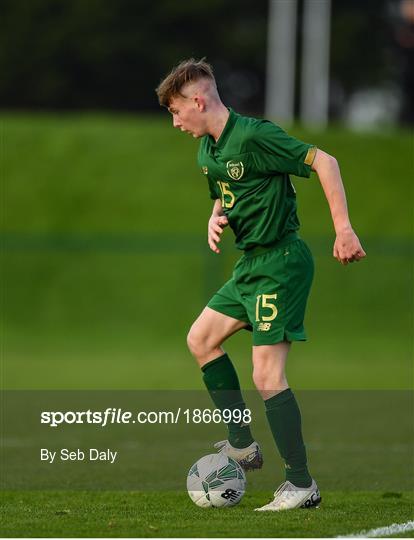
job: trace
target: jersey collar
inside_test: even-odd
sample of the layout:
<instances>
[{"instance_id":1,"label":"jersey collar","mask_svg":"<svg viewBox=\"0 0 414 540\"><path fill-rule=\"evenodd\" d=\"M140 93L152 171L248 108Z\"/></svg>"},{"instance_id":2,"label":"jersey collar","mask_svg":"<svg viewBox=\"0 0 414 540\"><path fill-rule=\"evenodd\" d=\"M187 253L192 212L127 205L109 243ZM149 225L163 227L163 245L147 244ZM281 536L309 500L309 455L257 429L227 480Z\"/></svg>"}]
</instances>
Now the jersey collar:
<instances>
[{"instance_id":1,"label":"jersey collar","mask_svg":"<svg viewBox=\"0 0 414 540\"><path fill-rule=\"evenodd\" d=\"M216 143L214 139L211 135L209 136L212 142L212 145L218 148L223 147L227 140L237 120L238 115L230 108L228 108L229 112L229 116L226 123L224 129Z\"/></svg>"}]
</instances>

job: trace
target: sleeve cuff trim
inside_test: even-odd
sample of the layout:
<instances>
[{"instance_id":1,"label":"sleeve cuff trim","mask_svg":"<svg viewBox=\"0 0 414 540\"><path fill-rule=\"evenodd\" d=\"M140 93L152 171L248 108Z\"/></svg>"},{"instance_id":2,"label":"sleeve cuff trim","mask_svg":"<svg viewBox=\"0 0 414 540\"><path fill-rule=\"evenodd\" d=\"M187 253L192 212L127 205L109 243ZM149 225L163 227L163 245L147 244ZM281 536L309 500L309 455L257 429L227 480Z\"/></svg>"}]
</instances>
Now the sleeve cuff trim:
<instances>
[{"instance_id":1,"label":"sleeve cuff trim","mask_svg":"<svg viewBox=\"0 0 414 540\"><path fill-rule=\"evenodd\" d=\"M312 165L316 155L317 149L316 145L308 149L304 162L304 164L310 166Z\"/></svg>"}]
</instances>

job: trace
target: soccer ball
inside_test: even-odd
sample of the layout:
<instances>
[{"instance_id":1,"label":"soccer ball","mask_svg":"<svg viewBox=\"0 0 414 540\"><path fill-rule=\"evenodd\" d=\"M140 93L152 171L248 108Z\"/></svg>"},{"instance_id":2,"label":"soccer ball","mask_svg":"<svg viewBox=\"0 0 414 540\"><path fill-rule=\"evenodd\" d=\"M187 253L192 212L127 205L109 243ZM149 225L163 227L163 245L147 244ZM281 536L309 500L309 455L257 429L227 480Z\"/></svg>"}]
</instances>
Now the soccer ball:
<instances>
[{"instance_id":1,"label":"soccer ball","mask_svg":"<svg viewBox=\"0 0 414 540\"><path fill-rule=\"evenodd\" d=\"M190 469L187 477L187 489L190 497L196 505L204 508L211 507L218 507L233 506L239 503L245 492L246 480L245 474L242 468L236 461L222 453L217 453L204 456L197 461Z\"/></svg>"}]
</instances>

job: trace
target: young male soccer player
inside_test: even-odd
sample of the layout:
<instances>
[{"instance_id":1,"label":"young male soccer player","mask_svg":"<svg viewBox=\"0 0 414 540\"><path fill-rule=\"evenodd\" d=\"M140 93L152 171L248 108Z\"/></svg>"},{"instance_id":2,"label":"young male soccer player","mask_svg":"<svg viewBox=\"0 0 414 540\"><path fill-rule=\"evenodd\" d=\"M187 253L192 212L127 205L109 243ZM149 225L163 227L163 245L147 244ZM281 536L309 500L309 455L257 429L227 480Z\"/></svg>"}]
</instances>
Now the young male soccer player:
<instances>
[{"instance_id":1,"label":"young male soccer player","mask_svg":"<svg viewBox=\"0 0 414 540\"><path fill-rule=\"evenodd\" d=\"M214 295L193 325L188 336L188 346L200 365L207 388L217 408L243 411L245 407L236 371L221 345L227 338L243 328L251 328L253 337L253 380L264 401L269 425L279 451L285 462L286 480L277 490L272 501L257 511L276 511L316 505L321 500L318 488L307 468L306 452L302 437L300 412L294 395L288 385L285 373L285 365L292 342L306 339L303 323L306 304L313 276L313 263L310 251L298 235L299 223L296 213L296 196L289 174L308 178L312 169L317 173L329 204L336 234L332 255L343 264L359 260L366 255L349 221L345 195L337 161L331 156L314 146L292 138L272 122L242 116L227 108L220 99L211 66L203 60L188 59L176 66L157 87L157 94L161 105L167 107L173 118L173 126L200 139L198 160L201 171L207 178L211 197L214 201L212 214L208 223L208 244L213 252L220 253L219 244L224 227L229 225L235 233L236 246L245 252L235 266L232 278ZM237 461L247 470L261 468L263 461L260 447L253 439L249 425L242 422L228 423L228 439L215 446Z\"/></svg>"}]
</instances>

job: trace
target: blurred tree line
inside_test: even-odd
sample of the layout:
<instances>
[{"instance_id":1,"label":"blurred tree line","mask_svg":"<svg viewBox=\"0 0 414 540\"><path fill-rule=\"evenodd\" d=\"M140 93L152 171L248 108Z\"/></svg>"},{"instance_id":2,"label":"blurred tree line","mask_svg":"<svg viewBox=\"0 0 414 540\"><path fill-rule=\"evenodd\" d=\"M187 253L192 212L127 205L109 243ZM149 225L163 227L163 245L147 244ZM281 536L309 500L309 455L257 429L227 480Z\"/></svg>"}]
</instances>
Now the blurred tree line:
<instances>
[{"instance_id":1,"label":"blurred tree line","mask_svg":"<svg viewBox=\"0 0 414 540\"><path fill-rule=\"evenodd\" d=\"M38 109L99 109L156 110L158 106L154 90L162 76L181 58L205 56L213 63L224 101L243 111L258 113L263 111L265 77L268 0L112 0L1 0L0 101L2 108ZM399 45L394 36L395 23L389 7L400 0L332 0L332 34L331 53L332 111L336 117L342 100L359 88L389 81L399 83L401 68L398 63ZM302 5L299 1L299 29ZM300 31L297 44L300 51Z\"/></svg>"}]
</instances>

